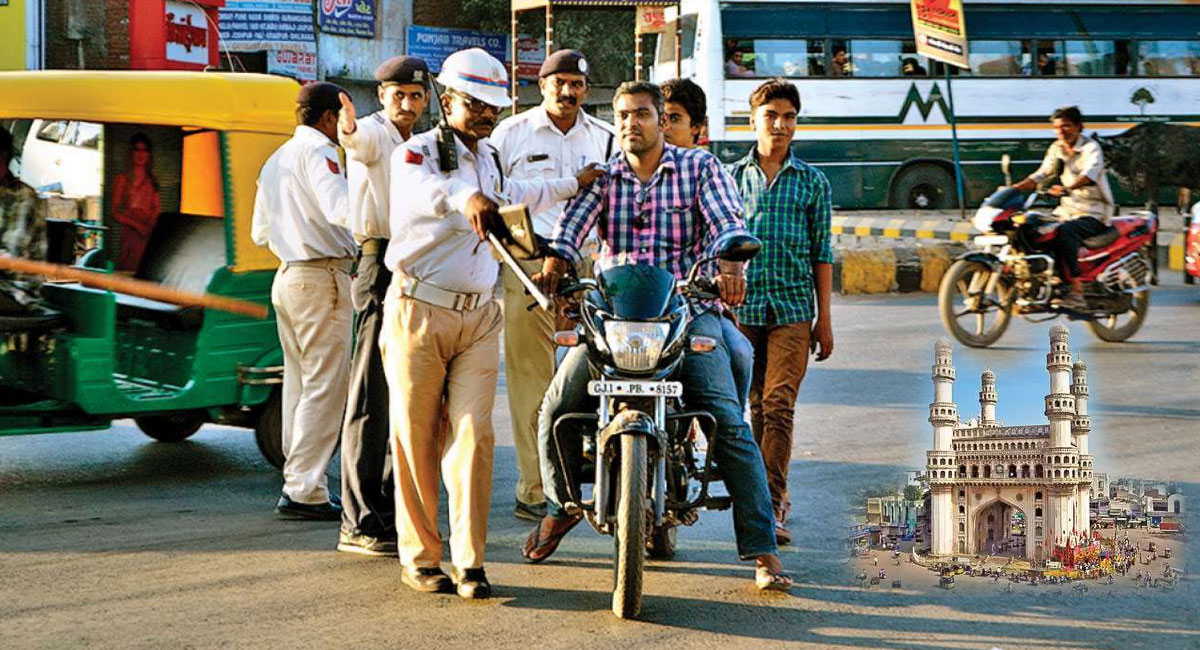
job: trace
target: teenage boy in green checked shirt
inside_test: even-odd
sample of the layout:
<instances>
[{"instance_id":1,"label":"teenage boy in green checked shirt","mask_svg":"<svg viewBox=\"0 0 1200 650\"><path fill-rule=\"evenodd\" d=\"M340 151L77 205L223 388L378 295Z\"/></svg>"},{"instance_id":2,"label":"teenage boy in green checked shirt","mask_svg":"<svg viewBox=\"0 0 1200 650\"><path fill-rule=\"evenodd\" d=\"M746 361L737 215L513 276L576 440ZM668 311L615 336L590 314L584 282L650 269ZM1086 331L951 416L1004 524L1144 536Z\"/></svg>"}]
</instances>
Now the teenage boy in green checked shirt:
<instances>
[{"instance_id":1,"label":"teenage boy in green checked shirt","mask_svg":"<svg viewBox=\"0 0 1200 650\"><path fill-rule=\"evenodd\" d=\"M830 302L833 254L831 247L831 188L824 174L793 156L790 149L801 101L795 85L777 78L760 85L749 98L758 145L749 154L729 167L745 203L747 229L764 243L762 251L748 264L746 301L736 312L742 330L755 349L750 395L752 430L764 457L776 521L776 537L780 544L790 544L790 533L786 527L790 506L787 484L791 456L794 409L810 353L816 353L818 362L830 357L833 347Z\"/></svg>"}]
</instances>

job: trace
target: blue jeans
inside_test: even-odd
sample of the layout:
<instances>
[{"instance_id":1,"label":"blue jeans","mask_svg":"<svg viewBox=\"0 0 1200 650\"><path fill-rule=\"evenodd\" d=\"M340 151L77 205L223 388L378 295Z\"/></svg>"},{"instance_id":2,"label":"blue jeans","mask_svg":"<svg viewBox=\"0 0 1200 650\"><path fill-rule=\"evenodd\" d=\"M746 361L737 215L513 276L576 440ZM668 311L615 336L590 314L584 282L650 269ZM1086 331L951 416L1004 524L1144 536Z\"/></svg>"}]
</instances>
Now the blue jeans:
<instances>
[{"instance_id":1,"label":"blue jeans","mask_svg":"<svg viewBox=\"0 0 1200 650\"><path fill-rule=\"evenodd\" d=\"M731 318L722 316L720 319L722 336L729 351L734 382L738 399L744 412L748 399L752 377L754 361L754 352L752 344L741 331Z\"/></svg>"},{"instance_id":2,"label":"blue jeans","mask_svg":"<svg viewBox=\"0 0 1200 650\"><path fill-rule=\"evenodd\" d=\"M720 468L733 503L733 518L739 557L745 561L761 555L777 553L773 510L762 456L744 419L744 409L740 406L730 361L730 354L722 332L721 317L709 310L692 321L687 336L707 336L717 341L716 349L706 353L686 352L678 377L684 388L683 400L687 408L710 412L717 421L717 439L709 451ZM587 384L592 377L586 359L587 349L581 345L570 350L559 367L545 395L539 415L538 438L543 483L549 514L564 518L563 503L569 499L568 484L579 485L578 474L582 459L582 440L577 430L563 433L561 453L568 475L559 461L560 450L552 434L553 423L565 413L594 413L599 408L597 399L588 395Z\"/></svg>"}]
</instances>

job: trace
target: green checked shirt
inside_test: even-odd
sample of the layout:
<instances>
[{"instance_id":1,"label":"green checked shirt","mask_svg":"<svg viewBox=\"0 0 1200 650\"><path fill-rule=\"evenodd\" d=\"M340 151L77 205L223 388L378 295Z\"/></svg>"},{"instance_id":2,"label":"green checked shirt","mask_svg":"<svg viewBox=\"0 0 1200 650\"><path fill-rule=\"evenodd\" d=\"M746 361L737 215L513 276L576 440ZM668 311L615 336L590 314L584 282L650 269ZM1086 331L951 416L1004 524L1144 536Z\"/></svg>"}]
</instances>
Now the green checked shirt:
<instances>
[{"instance_id":1,"label":"green checked shirt","mask_svg":"<svg viewBox=\"0 0 1200 650\"><path fill-rule=\"evenodd\" d=\"M818 262L833 264L831 241L831 186L822 172L790 155L769 187L766 176L757 163L756 149L752 149L748 155L728 167L745 203L745 221L749 232L762 241L763 249L748 265L746 303L734 311L742 323L753 326L777 325L811 321L816 317L816 298L813 265Z\"/></svg>"}]
</instances>

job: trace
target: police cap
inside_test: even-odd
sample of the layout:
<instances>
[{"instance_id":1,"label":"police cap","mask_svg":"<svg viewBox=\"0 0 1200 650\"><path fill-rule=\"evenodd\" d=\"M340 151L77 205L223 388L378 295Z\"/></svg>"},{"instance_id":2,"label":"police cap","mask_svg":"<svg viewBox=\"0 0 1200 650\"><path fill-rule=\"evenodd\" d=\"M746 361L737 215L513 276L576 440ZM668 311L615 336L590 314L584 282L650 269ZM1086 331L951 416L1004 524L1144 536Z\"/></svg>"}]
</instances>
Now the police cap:
<instances>
[{"instance_id":1,"label":"police cap","mask_svg":"<svg viewBox=\"0 0 1200 650\"><path fill-rule=\"evenodd\" d=\"M539 79L558 73L580 74L586 77L590 75L590 66L581 51L572 49L562 49L554 52L546 57L539 70Z\"/></svg>"},{"instance_id":2,"label":"police cap","mask_svg":"<svg viewBox=\"0 0 1200 650\"><path fill-rule=\"evenodd\" d=\"M315 108L337 111L341 109L340 93L346 92L340 86L327 82L317 82L304 85L297 96L297 103Z\"/></svg>"},{"instance_id":3,"label":"police cap","mask_svg":"<svg viewBox=\"0 0 1200 650\"><path fill-rule=\"evenodd\" d=\"M425 61L420 58L412 56L396 56L388 59L378 66L374 74L376 79L382 84L418 84L428 88L430 71Z\"/></svg>"}]
</instances>

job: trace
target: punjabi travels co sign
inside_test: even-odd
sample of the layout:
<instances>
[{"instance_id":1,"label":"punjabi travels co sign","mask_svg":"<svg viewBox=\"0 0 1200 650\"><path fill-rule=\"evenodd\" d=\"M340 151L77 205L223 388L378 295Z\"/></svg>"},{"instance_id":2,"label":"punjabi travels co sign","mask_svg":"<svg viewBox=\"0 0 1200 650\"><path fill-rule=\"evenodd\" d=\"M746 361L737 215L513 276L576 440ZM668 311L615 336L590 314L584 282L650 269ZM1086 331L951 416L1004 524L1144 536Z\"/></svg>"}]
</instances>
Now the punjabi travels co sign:
<instances>
[{"instance_id":1,"label":"punjabi travels co sign","mask_svg":"<svg viewBox=\"0 0 1200 650\"><path fill-rule=\"evenodd\" d=\"M317 0L318 26L323 33L365 38L375 38L375 19L378 0Z\"/></svg>"},{"instance_id":2,"label":"punjabi travels co sign","mask_svg":"<svg viewBox=\"0 0 1200 650\"><path fill-rule=\"evenodd\" d=\"M918 54L962 68L968 68L967 38L962 0L911 0L911 13Z\"/></svg>"}]
</instances>

